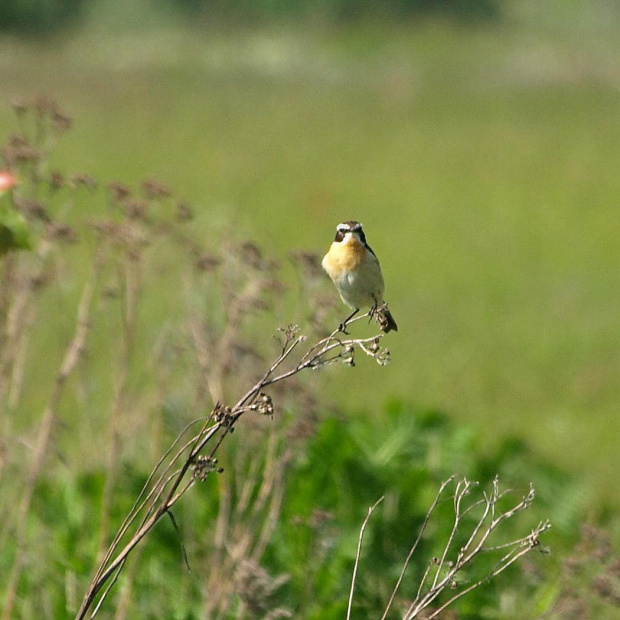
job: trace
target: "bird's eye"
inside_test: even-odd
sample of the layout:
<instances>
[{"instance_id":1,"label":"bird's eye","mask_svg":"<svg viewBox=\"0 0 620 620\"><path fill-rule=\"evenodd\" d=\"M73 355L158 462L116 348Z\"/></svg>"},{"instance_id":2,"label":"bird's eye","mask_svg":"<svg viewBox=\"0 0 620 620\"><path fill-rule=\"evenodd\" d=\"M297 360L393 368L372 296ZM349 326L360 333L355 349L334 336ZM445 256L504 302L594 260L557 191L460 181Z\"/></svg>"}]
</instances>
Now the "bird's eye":
<instances>
[{"instance_id":1,"label":"bird's eye","mask_svg":"<svg viewBox=\"0 0 620 620\"><path fill-rule=\"evenodd\" d=\"M342 230L337 230L335 237L335 242L339 242L343 241L345 234L346 233Z\"/></svg>"}]
</instances>

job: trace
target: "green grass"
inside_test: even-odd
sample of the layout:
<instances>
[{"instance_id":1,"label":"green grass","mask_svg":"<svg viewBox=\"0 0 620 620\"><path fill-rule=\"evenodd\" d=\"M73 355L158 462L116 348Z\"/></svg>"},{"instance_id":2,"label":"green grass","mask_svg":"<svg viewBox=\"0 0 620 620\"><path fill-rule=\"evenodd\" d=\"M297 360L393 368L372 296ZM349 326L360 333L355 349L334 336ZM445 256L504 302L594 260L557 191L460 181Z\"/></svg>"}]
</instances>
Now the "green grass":
<instances>
[{"instance_id":1,"label":"green grass","mask_svg":"<svg viewBox=\"0 0 620 620\"><path fill-rule=\"evenodd\" d=\"M369 364L331 373L327 383L343 408L380 411L380 405L393 396L447 411L457 419L480 426L487 448L509 433L522 436L550 459L566 466L591 483L594 497L619 504L620 463L613 457L620 428L617 410L620 399L620 293L618 204L620 200L620 113L615 65L620 46L613 39L503 26L462 29L432 22L416 28L363 25L340 31L302 32L291 29L223 33L175 31L127 36L89 33L45 44L0 40L0 130L11 131L10 98L42 92L52 95L75 117L75 129L65 138L56 157L57 166L131 183L155 174L206 213L204 235L216 234L229 222L283 257L290 247L325 251L339 220L360 219L383 265L389 302L401 330L387 339L395 362L381 371Z\"/></svg>"}]
</instances>

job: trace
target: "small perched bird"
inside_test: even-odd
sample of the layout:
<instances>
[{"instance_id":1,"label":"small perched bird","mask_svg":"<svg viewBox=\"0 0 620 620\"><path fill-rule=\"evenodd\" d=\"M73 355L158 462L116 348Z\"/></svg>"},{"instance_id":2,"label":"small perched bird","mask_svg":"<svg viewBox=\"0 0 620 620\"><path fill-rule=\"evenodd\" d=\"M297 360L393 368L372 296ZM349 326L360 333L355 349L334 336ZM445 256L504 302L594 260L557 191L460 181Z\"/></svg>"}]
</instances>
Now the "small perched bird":
<instances>
[{"instance_id":1,"label":"small perched bird","mask_svg":"<svg viewBox=\"0 0 620 620\"><path fill-rule=\"evenodd\" d=\"M341 331L345 331L346 325L362 307L371 307L371 316L376 313L383 332L397 331L397 325L389 310L383 301L384 282L378 259L366 241L361 223L354 221L347 221L337 225L335 238L322 262L322 266L334 283L344 303L354 310L340 326Z\"/></svg>"}]
</instances>

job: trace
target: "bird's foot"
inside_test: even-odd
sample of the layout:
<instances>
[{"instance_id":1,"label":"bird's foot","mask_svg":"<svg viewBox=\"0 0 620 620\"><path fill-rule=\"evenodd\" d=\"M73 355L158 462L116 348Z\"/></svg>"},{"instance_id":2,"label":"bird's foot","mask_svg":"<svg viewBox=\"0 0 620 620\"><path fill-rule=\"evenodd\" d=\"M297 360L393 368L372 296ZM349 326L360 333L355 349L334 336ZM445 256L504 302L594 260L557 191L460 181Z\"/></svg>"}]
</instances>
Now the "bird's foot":
<instances>
[{"instance_id":1,"label":"bird's foot","mask_svg":"<svg viewBox=\"0 0 620 620\"><path fill-rule=\"evenodd\" d=\"M371 322L377 312L378 308L378 305L376 301L372 307L370 308L368 313L369 319L369 323Z\"/></svg>"},{"instance_id":2,"label":"bird's foot","mask_svg":"<svg viewBox=\"0 0 620 620\"><path fill-rule=\"evenodd\" d=\"M356 308L339 326L338 331L348 335L348 332L346 331L346 327L349 321L359 312L359 308Z\"/></svg>"}]
</instances>

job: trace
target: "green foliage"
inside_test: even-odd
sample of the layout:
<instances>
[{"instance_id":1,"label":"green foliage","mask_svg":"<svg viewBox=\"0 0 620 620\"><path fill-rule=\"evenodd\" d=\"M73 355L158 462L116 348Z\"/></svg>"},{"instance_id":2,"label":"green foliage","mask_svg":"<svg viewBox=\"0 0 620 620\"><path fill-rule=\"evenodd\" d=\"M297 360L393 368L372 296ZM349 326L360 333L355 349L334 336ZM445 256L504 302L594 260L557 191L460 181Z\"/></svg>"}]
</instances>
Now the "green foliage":
<instances>
[{"instance_id":1,"label":"green foliage","mask_svg":"<svg viewBox=\"0 0 620 620\"><path fill-rule=\"evenodd\" d=\"M486 19L498 17L502 0L387 0L379 3L368 0L252 0L148 0L134 7L111 0L100 0L96 3L85 0L5 0L0 11L0 31L6 30L33 34L50 33L69 26L76 26L89 11L95 10L97 15L108 15L110 23L122 28L127 19L127 11L131 11L134 25L152 21L154 13L164 21L174 15L181 15L191 23L216 19L223 23L232 20L239 22L254 23L258 20L266 23L285 20L320 22L334 22L373 18L401 18L424 14L446 14L458 19Z\"/></svg>"},{"instance_id":2,"label":"green foliage","mask_svg":"<svg viewBox=\"0 0 620 620\"><path fill-rule=\"evenodd\" d=\"M32 33L37 33L53 31L70 23L75 23L80 15L80 11L87 2L84 0L4 0L0 9L0 30L13 30Z\"/></svg>"},{"instance_id":3,"label":"green foliage","mask_svg":"<svg viewBox=\"0 0 620 620\"><path fill-rule=\"evenodd\" d=\"M253 21L257 19L267 22L274 20L289 19L332 22L374 18L399 18L417 16L424 14L445 14L461 19L487 19L497 17L500 11L501 0L386 0L379 3L371 0L249 0L238 1L223 0L159 0L160 4L167 4L180 10L189 17L202 14L208 16L232 18L243 21Z\"/></svg>"},{"instance_id":4,"label":"green foliage","mask_svg":"<svg viewBox=\"0 0 620 620\"><path fill-rule=\"evenodd\" d=\"M10 251L24 249L31 249L30 232L27 222L23 215L13 208L7 205L0 195L0 255L4 254Z\"/></svg>"},{"instance_id":5,"label":"green foliage","mask_svg":"<svg viewBox=\"0 0 620 620\"><path fill-rule=\"evenodd\" d=\"M565 473L539 459L523 444L508 441L498 446L492 455L482 455L479 438L472 428L454 426L442 413L420 411L396 401L388 406L375 423L370 424L364 411L353 417L342 414L326 420L307 447L303 458L290 474L281 520L264 564L274 573L287 572L292 577L286 588L286 603L303 618L342 617L350 583L348 578L352 573L359 529L367 508L384 494L386 499L373 515L366 531L355 604L356 613L368 618L380 616L410 548L441 482L452 474L464 475L487 488L497 473L505 486L516 488L513 496L520 497L531 478L542 487L535 503L535 513L508 523L501 534L507 541L544 516L563 518L562 531L556 539L557 545L567 545L574 539L583 507L571 512L565 505L565 497L573 498L578 487ZM499 593L520 602L511 610L504 610L505 616L533 617L534 610L523 605L537 584L515 569L466 597L456 606L463 618L495 618ZM451 502L439 507L430 535L424 538L408 571L403 590L404 598L412 597L429 559L436 555L449 534L453 517ZM541 569L546 561L541 557L533 560ZM522 472L519 464L528 464Z\"/></svg>"},{"instance_id":6,"label":"green foliage","mask_svg":"<svg viewBox=\"0 0 620 620\"><path fill-rule=\"evenodd\" d=\"M423 412L402 403L393 403L382 412L381 425L369 426L364 411L352 417L341 414L325 419L289 471L281 514L262 564L273 575L287 575L287 580L274 594L273 604L294 610L295 617L309 619L330 618L341 619L345 613L359 530L367 508L384 494L385 500L372 516L367 527L357 581L354 611L356 617L373 618L380 616L441 481L451 472L480 480L481 486L489 486L488 472L498 471L507 484L514 483L517 497L527 477L513 469L515 456L542 487L531 513L504 526L502 539L517 536L544 515L562 515L562 496L571 494L575 484L566 474L540 460L524 447L507 442L491 456L481 455L478 435L470 428L456 427L440 412ZM98 509L105 481L105 473L76 474L68 471L39 483L30 526L39 543L39 552L55 561L40 563L22 578L21 592L47 591L47 603L59 617L72 605L70 588L60 586L63 579L74 588L89 577L97 545ZM218 509L217 481L211 477L193 497L173 511L181 530L181 541L168 519L159 524L120 579L121 588L131 574L132 608L142 617L192 618L200 616L202 578L196 563L213 536L212 524ZM524 574L518 566L462 599L455 608L462 618L534 618L554 605L560 590L551 588L557 566L549 556L532 556L530 571ZM412 597L429 558L437 555L450 530L453 516L451 501L440 506L410 565L399 600ZM126 467L115 491L112 518L118 524L145 481L144 474ZM584 513L582 505L553 543L554 555L570 547ZM181 545L189 548L191 573L184 568ZM499 599L510 600L499 613ZM240 427L238 441L243 441L244 429ZM6 553L1 555L3 564L10 560ZM478 564L475 573L486 569Z\"/></svg>"}]
</instances>

